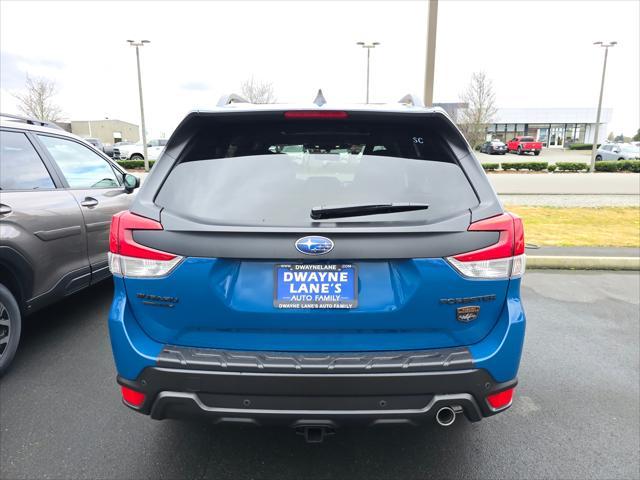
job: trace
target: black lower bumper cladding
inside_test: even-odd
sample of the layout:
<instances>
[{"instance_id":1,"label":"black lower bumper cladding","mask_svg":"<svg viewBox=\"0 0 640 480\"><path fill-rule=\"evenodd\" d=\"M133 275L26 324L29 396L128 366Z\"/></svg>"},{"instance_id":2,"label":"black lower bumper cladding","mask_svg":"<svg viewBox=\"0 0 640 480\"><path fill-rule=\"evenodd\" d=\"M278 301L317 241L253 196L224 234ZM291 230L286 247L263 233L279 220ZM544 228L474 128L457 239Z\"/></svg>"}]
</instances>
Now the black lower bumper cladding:
<instances>
[{"instance_id":1,"label":"black lower bumper cladding","mask_svg":"<svg viewBox=\"0 0 640 480\"><path fill-rule=\"evenodd\" d=\"M146 368L135 381L118 378L119 383L145 394L145 402L138 408L130 407L155 419L205 417L216 423L245 423L261 425L282 425L321 424L334 428L347 424L373 425L394 423L414 425L430 421L441 407L447 406L463 412L471 422L496 414L486 405L486 395L515 386L516 382L496 383L487 371L474 368L469 352L463 348L414 352L386 352L330 354L286 354L274 352L237 352L166 347L158 359L158 366Z\"/></svg>"}]
</instances>

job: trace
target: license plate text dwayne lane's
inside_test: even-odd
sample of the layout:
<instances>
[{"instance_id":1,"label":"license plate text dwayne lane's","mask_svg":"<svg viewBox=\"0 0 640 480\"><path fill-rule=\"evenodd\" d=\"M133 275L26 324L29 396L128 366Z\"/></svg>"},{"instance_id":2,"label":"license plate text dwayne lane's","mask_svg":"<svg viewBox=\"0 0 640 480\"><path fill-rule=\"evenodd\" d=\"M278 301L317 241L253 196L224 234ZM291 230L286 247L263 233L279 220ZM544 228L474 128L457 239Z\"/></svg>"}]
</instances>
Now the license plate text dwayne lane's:
<instances>
[{"instance_id":1,"label":"license plate text dwayne lane's","mask_svg":"<svg viewBox=\"0 0 640 480\"><path fill-rule=\"evenodd\" d=\"M274 299L273 304L275 308L290 309L349 309L357 307L358 283L357 267L352 264L276 264L274 268Z\"/></svg>"}]
</instances>

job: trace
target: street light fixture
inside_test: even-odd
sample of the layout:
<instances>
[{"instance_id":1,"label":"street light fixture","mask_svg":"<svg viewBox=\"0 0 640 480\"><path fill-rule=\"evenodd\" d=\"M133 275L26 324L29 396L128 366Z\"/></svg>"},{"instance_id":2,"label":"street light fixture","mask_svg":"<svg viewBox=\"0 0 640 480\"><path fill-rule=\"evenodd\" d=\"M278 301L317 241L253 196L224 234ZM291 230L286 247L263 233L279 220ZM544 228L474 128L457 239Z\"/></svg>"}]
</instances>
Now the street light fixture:
<instances>
[{"instance_id":1,"label":"street light fixture","mask_svg":"<svg viewBox=\"0 0 640 480\"><path fill-rule=\"evenodd\" d=\"M380 42L365 43L366 42L357 42L357 45L359 45L366 49L367 53L367 59L366 82L366 103L369 104L369 96L370 74L370 55L371 49L375 48L378 45L380 45Z\"/></svg>"},{"instance_id":2,"label":"street light fixture","mask_svg":"<svg viewBox=\"0 0 640 480\"><path fill-rule=\"evenodd\" d=\"M144 112L143 99L141 75L139 48L151 42L147 40L136 41L132 40L127 40L128 43L136 48L137 71L138 75L139 98L140 104L141 123L143 147L144 163L144 167L145 171L149 172L149 163L147 149L146 132Z\"/></svg>"},{"instance_id":3,"label":"street light fixture","mask_svg":"<svg viewBox=\"0 0 640 480\"><path fill-rule=\"evenodd\" d=\"M593 43L593 45L598 45L605 49L604 58L600 91L598 104L597 113L592 150L590 168L591 173L595 171L595 162L600 123L602 102L606 69L608 53L608 49L614 46L618 43L617 41L607 42L598 41Z\"/></svg>"}]
</instances>

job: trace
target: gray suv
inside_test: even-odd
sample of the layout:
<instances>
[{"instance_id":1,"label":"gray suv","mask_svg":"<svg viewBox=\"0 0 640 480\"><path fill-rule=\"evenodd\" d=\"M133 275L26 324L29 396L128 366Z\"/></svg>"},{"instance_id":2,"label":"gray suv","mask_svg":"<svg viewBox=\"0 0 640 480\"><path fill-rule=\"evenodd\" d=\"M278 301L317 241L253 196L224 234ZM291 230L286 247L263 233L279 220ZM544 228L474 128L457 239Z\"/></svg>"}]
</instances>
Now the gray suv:
<instances>
[{"instance_id":1,"label":"gray suv","mask_svg":"<svg viewBox=\"0 0 640 480\"><path fill-rule=\"evenodd\" d=\"M105 155L78 137L64 131L52 123L0 114L0 376L5 372L15 354L19 341L22 317L38 309L110 276L107 260L110 219L115 213L128 209L132 199L132 193L139 185L139 179L127 173Z\"/></svg>"}]
</instances>

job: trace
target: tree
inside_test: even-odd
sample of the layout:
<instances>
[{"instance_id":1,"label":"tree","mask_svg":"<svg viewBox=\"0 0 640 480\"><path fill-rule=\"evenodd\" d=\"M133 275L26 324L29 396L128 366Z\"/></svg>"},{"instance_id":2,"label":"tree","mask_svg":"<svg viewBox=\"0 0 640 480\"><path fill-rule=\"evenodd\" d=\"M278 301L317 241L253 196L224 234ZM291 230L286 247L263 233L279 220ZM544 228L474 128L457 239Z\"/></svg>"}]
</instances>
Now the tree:
<instances>
[{"instance_id":1,"label":"tree","mask_svg":"<svg viewBox=\"0 0 640 480\"><path fill-rule=\"evenodd\" d=\"M607 139L612 142L614 141L615 137L615 136L614 132L610 132L608 135Z\"/></svg>"},{"instance_id":2,"label":"tree","mask_svg":"<svg viewBox=\"0 0 640 480\"><path fill-rule=\"evenodd\" d=\"M640 141L640 127L637 132L633 137L633 141Z\"/></svg>"},{"instance_id":3,"label":"tree","mask_svg":"<svg viewBox=\"0 0 640 480\"><path fill-rule=\"evenodd\" d=\"M252 103L260 104L275 103L277 99L275 95L273 85L273 83L257 80L252 76L241 84L241 95Z\"/></svg>"},{"instance_id":4,"label":"tree","mask_svg":"<svg viewBox=\"0 0 640 480\"><path fill-rule=\"evenodd\" d=\"M487 124L491 123L497 111L495 104L495 96L491 80L486 76L485 72L474 72L468 85L466 90L460 95L460 100L468 106L461 110L458 122L461 129L473 149L484 140Z\"/></svg>"},{"instance_id":5,"label":"tree","mask_svg":"<svg viewBox=\"0 0 640 480\"><path fill-rule=\"evenodd\" d=\"M25 92L21 94L14 94L15 98L19 101L18 108L21 112L27 116L42 120L51 121L56 121L60 119L62 112L60 107L54 103L53 98L57 92L57 88L54 81L40 77L31 77L26 75Z\"/></svg>"}]
</instances>

